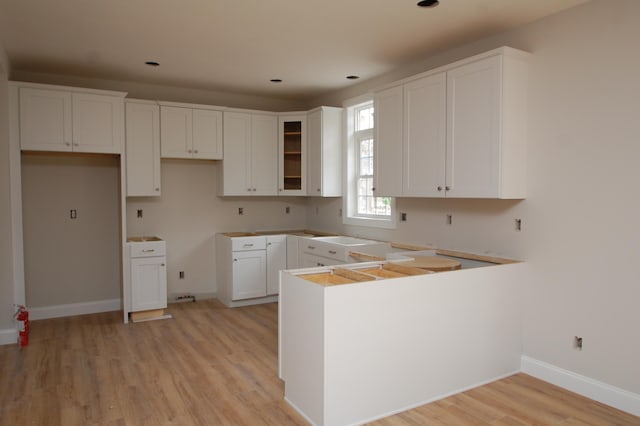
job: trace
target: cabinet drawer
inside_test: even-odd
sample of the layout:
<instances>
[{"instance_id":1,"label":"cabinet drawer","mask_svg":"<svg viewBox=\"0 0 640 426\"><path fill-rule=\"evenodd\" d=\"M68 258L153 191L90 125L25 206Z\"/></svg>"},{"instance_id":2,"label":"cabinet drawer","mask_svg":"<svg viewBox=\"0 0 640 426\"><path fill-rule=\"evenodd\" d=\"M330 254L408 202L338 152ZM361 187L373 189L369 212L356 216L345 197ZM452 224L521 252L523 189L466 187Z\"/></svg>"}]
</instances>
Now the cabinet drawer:
<instances>
[{"instance_id":1,"label":"cabinet drawer","mask_svg":"<svg viewBox=\"0 0 640 426\"><path fill-rule=\"evenodd\" d=\"M326 258L344 261L347 259L348 253L346 248L334 244L330 244L310 239L305 240L307 241L300 241L301 247L300 247L303 252Z\"/></svg>"},{"instance_id":2,"label":"cabinet drawer","mask_svg":"<svg viewBox=\"0 0 640 426\"><path fill-rule=\"evenodd\" d=\"M263 236L253 236L249 237L238 237L232 238L232 251L264 250L266 249L266 238Z\"/></svg>"},{"instance_id":3,"label":"cabinet drawer","mask_svg":"<svg viewBox=\"0 0 640 426\"><path fill-rule=\"evenodd\" d=\"M166 256L166 241L154 241L152 242L141 242L129 243L131 248L131 257L134 258L144 257L161 256Z\"/></svg>"}]
</instances>

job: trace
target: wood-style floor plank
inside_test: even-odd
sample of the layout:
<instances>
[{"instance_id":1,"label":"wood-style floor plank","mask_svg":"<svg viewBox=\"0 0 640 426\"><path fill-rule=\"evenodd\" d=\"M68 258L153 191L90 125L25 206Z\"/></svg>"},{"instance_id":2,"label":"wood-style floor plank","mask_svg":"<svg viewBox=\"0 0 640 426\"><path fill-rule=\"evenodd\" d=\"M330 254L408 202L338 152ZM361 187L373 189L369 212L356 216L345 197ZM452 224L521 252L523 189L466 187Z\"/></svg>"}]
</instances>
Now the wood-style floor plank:
<instances>
[{"instance_id":1,"label":"wood-style floor plank","mask_svg":"<svg viewBox=\"0 0 640 426\"><path fill-rule=\"evenodd\" d=\"M120 312L115 312L32 322L30 345L22 350L16 345L0 346L0 425L162 425L307 425L305 419L283 400L284 386L277 376L277 304L228 309L215 300L171 305L168 310L175 318L123 325ZM640 425L639 418L584 398L523 374L518 374L485 386L370 423L382 426L431 425L455 426L592 425Z\"/></svg>"}]
</instances>

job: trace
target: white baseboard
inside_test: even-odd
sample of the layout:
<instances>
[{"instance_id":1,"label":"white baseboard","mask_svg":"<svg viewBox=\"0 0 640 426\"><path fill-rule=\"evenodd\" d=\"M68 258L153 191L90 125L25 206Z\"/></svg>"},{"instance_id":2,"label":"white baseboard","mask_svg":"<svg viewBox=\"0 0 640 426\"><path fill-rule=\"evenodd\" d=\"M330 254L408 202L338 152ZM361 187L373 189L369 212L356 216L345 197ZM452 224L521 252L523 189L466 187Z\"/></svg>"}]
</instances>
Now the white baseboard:
<instances>
[{"instance_id":1,"label":"white baseboard","mask_svg":"<svg viewBox=\"0 0 640 426\"><path fill-rule=\"evenodd\" d=\"M16 329L15 329L9 328L11 329L4 329L0 330L0 345L15 344L17 343L18 335L18 333Z\"/></svg>"},{"instance_id":2,"label":"white baseboard","mask_svg":"<svg viewBox=\"0 0 640 426\"><path fill-rule=\"evenodd\" d=\"M30 316L30 320L37 320L79 315L122 310L121 299L110 299L108 300L104 300L88 302L60 305L47 306L45 307L29 308Z\"/></svg>"},{"instance_id":3,"label":"white baseboard","mask_svg":"<svg viewBox=\"0 0 640 426\"><path fill-rule=\"evenodd\" d=\"M532 376L581 395L602 403L640 417L640 395L607 384L526 356L521 356L521 371Z\"/></svg>"}]
</instances>

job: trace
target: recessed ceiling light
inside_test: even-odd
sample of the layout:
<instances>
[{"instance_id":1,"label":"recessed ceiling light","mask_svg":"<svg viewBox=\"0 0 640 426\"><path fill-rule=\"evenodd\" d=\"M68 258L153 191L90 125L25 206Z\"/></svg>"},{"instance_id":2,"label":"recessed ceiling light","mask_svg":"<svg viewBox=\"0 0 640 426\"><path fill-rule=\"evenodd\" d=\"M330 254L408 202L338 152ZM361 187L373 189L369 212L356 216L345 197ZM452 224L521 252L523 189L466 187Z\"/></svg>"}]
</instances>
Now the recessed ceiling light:
<instances>
[{"instance_id":1,"label":"recessed ceiling light","mask_svg":"<svg viewBox=\"0 0 640 426\"><path fill-rule=\"evenodd\" d=\"M355 80L360 78L359 76L355 75L349 75L345 77L347 78L345 79Z\"/></svg>"},{"instance_id":2,"label":"recessed ceiling light","mask_svg":"<svg viewBox=\"0 0 640 426\"><path fill-rule=\"evenodd\" d=\"M270 82L275 83L282 83L283 80L281 79L277 79L277 78L275 79L271 79Z\"/></svg>"},{"instance_id":3,"label":"recessed ceiling light","mask_svg":"<svg viewBox=\"0 0 640 426\"><path fill-rule=\"evenodd\" d=\"M421 0L416 4L420 7L429 8L439 5L439 1L437 0Z\"/></svg>"},{"instance_id":4,"label":"recessed ceiling light","mask_svg":"<svg viewBox=\"0 0 640 426\"><path fill-rule=\"evenodd\" d=\"M145 63L146 65L156 67L160 65L158 62L154 61L146 61Z\"/></svg>"}]
</instances>

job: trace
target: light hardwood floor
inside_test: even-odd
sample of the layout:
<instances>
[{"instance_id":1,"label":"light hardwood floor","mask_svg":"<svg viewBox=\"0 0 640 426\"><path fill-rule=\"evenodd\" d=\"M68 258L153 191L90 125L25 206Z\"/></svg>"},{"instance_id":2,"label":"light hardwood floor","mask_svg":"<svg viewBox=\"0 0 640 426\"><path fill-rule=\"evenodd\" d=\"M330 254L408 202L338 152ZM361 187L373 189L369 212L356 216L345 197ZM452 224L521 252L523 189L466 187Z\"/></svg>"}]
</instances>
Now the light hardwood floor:
<instances>
[{"instance_id":1,"label":"light hardwood floor","mask_svg":"<svg viewBox=\"0 0 640 426\"><path fill-rule=\"evenodd\" d=\"M0 425L305 425L305 420L283 401L283 383L277 378L277 304L229 309L212 300L170 305L169 311L175 318L124 325L119 312L37 321L32 322L30 345L22 350L16 345L0 346ZM523 374L518 375L372 423L381 425L640 425L640 419L568 392Z\"/></svg>"}]
</instances>

